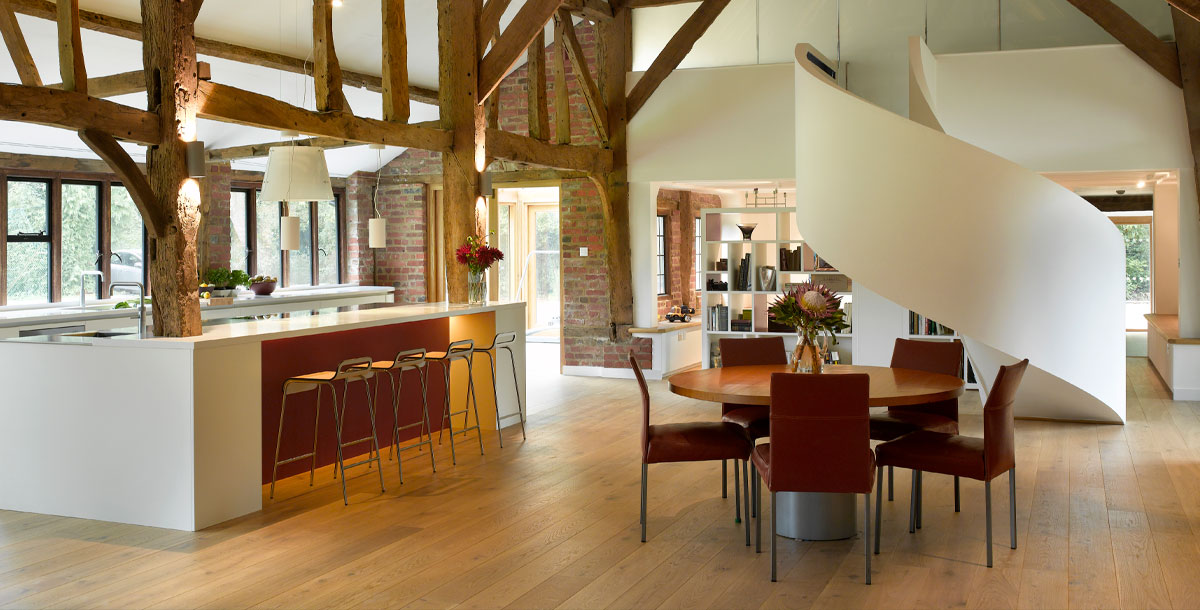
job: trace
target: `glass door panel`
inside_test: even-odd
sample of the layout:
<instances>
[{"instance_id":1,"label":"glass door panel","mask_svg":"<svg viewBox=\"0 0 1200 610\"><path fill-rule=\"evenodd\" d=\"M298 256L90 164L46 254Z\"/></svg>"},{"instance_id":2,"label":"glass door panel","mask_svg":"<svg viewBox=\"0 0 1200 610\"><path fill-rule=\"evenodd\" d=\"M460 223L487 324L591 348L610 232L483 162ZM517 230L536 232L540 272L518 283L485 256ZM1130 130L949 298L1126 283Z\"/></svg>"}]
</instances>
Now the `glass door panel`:
<instances>
[{"instance_id":1,"label":"glass door panel","mask_svg":"<svg viewBox=\"0 0 1200 610\"><path fill-rule=\"evenodd\" d=\"M560 275L560 250L559 211L558 206L528 206L528 232L532 255L529 265L526 290L529 296L528 301L529 320L531 328L558 328L561 323Z\"/></svg>"}]
</instances>

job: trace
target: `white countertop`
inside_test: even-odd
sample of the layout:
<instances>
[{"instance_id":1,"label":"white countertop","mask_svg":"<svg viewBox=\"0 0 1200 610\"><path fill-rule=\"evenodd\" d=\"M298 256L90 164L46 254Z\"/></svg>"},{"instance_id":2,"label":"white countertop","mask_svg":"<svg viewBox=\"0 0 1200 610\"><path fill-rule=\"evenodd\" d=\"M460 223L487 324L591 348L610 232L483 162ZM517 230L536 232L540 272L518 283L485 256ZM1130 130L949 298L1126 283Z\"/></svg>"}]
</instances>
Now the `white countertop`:
<instances>
[{"instance_id":1,"label":"white countertop","mask_svg":"<svg viewBox=\"0 0 1200 610\"><path fill-rule=\"evenodd\" d=\"M481 313L515 307L525 307L525 302L493 302L482 306L452 305L443 302L430 304L392 305L338 312L336 308L323 309L312 313L294 313L286 317L263 319L234 319L205 322L202 334L194 337L137 339L136 334L104 338L59 335L26 337L0 340L0 349L4 343L129 347L167 349L199 349L369 327Z\"/></svg>"},{"instance_id":2,"label":"white countertop","mask_svg":"<svg viewBox=\"0 0 1200 610\"><path fill-rule=\"evenodd\" d=\"M51 306L30 308L26 307L0 308L0 328L34 326L45 324L62 324L114 318L137 318L137 308L113 309L114 304L124 301L137 300L137 295L89 302L86 309L81 310L78 305L58 304ZM202 311L215 311L262 305L278 305L316 300L356 297L375 294L386 294L392 292L391 287L340 285L335 287L289 290L280 291L268 296L257 296L247 292L241 293L231 305L202 306Z\"/></svg>"}]
</instances>

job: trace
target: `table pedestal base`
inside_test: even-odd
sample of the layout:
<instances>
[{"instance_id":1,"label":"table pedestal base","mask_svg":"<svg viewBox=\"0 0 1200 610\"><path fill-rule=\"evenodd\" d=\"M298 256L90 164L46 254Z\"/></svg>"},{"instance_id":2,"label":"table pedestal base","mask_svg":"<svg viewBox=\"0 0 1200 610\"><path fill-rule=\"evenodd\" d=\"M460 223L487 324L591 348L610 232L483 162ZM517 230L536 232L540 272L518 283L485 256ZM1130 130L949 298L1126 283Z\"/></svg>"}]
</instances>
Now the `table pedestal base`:
<instances>
[{"instance_id":1,"label":"table pedestal base","mask_svg":"<svg viewBox=\"0 0 1200 610\"><path fill-rule=\"evenodd\" d=\"M778 535L799 540L834 540L851 538L857 534L857 494L810 493L778 492L776 502L776 525ZM768 502L769 494L764 494L764 505Z\"/></svg>"}]
</instances>

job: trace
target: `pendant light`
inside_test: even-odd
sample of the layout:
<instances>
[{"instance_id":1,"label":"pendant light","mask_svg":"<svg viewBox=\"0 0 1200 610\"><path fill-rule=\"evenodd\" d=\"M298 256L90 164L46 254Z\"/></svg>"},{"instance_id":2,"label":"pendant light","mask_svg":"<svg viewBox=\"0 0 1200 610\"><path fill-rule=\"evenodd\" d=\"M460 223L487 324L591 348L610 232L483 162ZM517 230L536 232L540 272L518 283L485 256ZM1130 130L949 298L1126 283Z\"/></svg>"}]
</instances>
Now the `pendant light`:
<instances>
[{"instance_id":1,"label":"pendant light","mask_svg":"<svg viewBox=\"0 0 1200 610\"><path fill-rule=\"evenodd\" d=\"M264 176L261 196L263 201L333 201L332 187L323 149L315 146L298 146L294 145L278 146L270 148L267 170Z\"/></svg>"},{"instance_id":2,"label":"pendant light","mask_svg":"<svg viewBox=\"0 0 1200 610\"><path fill-rule=\"evenodd\" d=\"M375 216L368 221L368 246L373 249L386 248L387 244L387 220L380 215L378 207L378 196L380 176L383 166L381 160L381 152L385 147L381 144L370 144L369 148L377 151L377 172L376 183L372 195L372 203Z\"/></svg>"}]
</instances>

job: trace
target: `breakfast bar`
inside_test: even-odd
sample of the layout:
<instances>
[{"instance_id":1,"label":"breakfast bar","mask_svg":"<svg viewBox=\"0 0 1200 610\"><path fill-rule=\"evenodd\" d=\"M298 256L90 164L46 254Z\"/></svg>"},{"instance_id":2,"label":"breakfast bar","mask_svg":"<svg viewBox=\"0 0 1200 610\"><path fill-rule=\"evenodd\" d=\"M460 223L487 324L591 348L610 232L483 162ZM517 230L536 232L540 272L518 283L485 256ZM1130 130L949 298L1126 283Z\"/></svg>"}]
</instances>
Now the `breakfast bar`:
<instances>
[{"instance_id":1,"label":"breakfast bar","mask_svg":"<svg viewBox=\"0 0 1200 610\"><path fill-rule=\"evenodd\" d=\"M512 349L518 383L513 383L506 356L497 368L500 417L518 412L517 388L524 392L525 353L524 338L525 303L515 302L476 306L374 304L296 312L266 319L232 319L207 322L198 337L138 339L136 334L30 336L0 341L0 418L0 460L13 466L0 470L0 509L41 513L195 531L260 509L265 496L262 486L270 481L280 409L282 381L289 376L331 370L345 359L361 356L384 361L407 349L445 350L450 341L472 339L479 348L490 345L497 332L516 332ZM312 397L289 397L286 432L281 444L284 456L312 447ZM474 374L482 434L494 434L497 427L490 367L477 359ZM438 367L429 372L429 408L434 431L440 428L444 390ZM387 444L393 419L386 381L377 400L379 443ZM333 426L326 419L317 440L317 466L334 460ZM420 409L420 383L406 381L400 400L401 414ZM466 398L466 367L456 367L451 380L451 397L458 411ZM353 419L355 392L350 392L346 439L370 427L365 418ZM280 467L280 478L309 469L306 461Z\"/></svg>"}]
</instances>

